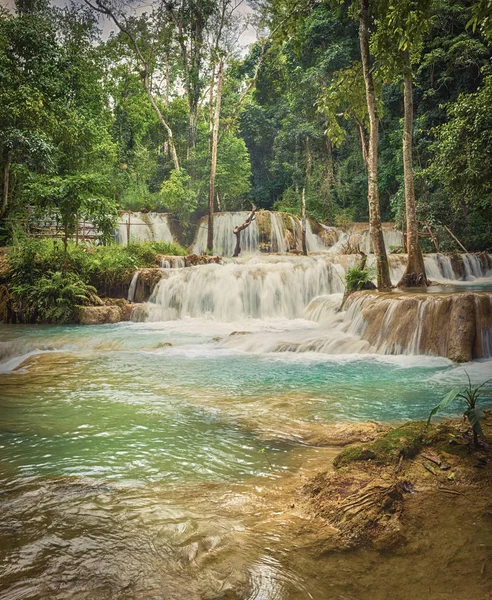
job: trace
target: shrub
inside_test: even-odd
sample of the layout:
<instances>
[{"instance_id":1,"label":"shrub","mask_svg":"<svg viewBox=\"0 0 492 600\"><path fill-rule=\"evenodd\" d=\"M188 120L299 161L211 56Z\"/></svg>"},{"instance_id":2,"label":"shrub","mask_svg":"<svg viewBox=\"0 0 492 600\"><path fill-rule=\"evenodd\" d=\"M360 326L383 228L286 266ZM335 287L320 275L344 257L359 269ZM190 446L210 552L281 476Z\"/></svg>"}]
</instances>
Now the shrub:
<instances>
[{"instance_id":1,"label":"shrub","mask_svg":"<svg viewBox=\"0 0 492 600\"><path fill-rule=\"evenodd\" d=\"M88 285L75 273L57 271L48 273L33 282L14 285L12 290L17 300L21 304L24 320L48 323L68 323L74 320L76 310L82 306L90 303L94 298L96 291L94 287Z\"/></svg>"},{"instance_id":2,"label":"shrub","mask_svg":"<svg viewBox=\"0 0 492 600\"><path fill-rule=\"evenodd\" d=\"M359 266L356 266L349 268L346 274L346 288L347 292L351 292L356 291L363 289L365 285L371 280L371 273L366 269L362 268Z\"/></svg>"}]
</instances>

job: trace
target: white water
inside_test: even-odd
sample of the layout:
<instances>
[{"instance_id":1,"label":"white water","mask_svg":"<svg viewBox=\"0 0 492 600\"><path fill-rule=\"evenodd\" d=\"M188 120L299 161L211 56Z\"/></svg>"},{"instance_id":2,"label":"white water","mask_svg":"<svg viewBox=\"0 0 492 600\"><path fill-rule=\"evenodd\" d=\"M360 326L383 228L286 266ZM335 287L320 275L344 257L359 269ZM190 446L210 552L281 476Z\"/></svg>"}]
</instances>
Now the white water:
<instances>
[{"instance_id":1,"label":"white water","mask_svg":"<svg viewBox=\"0 0 492 600\"><path fill-rule=\"evenodd\" d=\"M214 254L221 256L232 256L236 245L236 237L233 233L234 227L241 225L248 218L249 212L234 212L220 213L214 216L214 226L213 249ZM241 232L241 252L243 255L252 253L258 251L259 241L259 233L257 221L253 220L249 227L248 227ZM208 231L207 226L208 221L206 217L199 222L193 252L199 255L205 254L207 249L207 235Z\"/></svg>"},{"instance_id":2,"label":"white water","mask_svg":"<svg viewBox=\"0 0 492 600\"><path fill-rule=\"evenodd\" d=\"M247 211L217 213L214 218L214 231L213 252L218 255L228 257L233 255L236 243L236 238L233 232L234 227L243 223L249 214ZM287 253L289 251L283 214L268 211L271 224L271 234L269 242L269 252ZM260 251L260 234L257 221L255 219L249 226L241 232L241 255L256 253ZM313 233L309 219L306 228L306 240L308 252L326 252L328 248L320 237ZM207 218L199 222L193 250L194 254L205 254L207 243ZM297 250L301 250L301 223L297 216L288 215L291 224Z\"/></svg>"},{"instance_id":3,"label":"white water","mask_svg":"<svg viewBox=\"0 0 492 600\"><path fill-rule=\"evenodd\" d=\"M403 235L401 231L393 230L383 229L383 237L386 250L387 253L390 254L393 248L399 248L403 247ZM369 229L361 233L361 239L360 246L361 250L368 254L373 252Z\"/></svg>"},{"instance_id":4,"label":"white water","mask_svg":"<svg viewBox=\"0 0 492 600\"><path fill-rule=\"evenodd\" d=\"M229 260L224 265L214 264L165 271L162 279L157 285L149 302L134 313L134 319L139 321L168 322L179 320L186 321L206 320L212 330L221 330L220 324L228 324L225 330L239 332L221 342L222 347L243 352L266 353L274 352L340 354L421 354L421 327L417 326L404 348L386 344L390 328L394 326L397 303L392 304L385 314L378 338L372 345L362 339L366 325L362 315L362 301L353 303L346 312L338 313L344 289L344 276L348 268L357 260L356 256L330 256L326 254L306 257L301 256L256 254L252 256ZM459 275L453 272L450 258L440 255L429 255L425 257L431 278L455 284ZM391 274L394 281L400 278L405 263L405 256L393 256ZM482 335L485 356L492 355L492 328L485 328ZM470 255L466 258L476 274L488 275L478 257ZM417 323L423 323L427 303L421 302Z\"/></svg>"},{"instance_id":5,"label":"white water","mask_svg":"<svg viewBox=\"0 0 492 600\"><path fill-rule=\"evenodd\" d=\"M170 215L166 213L121 213L118 218L118 227L116 237L117 244L127 245L129 241L134 242L155 241L160 242L173 243L174 241L169 225L169 219Z\"/></svg>"},{"instance_id":6,"label":"white water","mask_svg":"<svg viewBox=\"0 0 492 600\"><path fill-rule=\"evenodd\" d=\"M186 266L184 257L180 256L161 256L160 261L160 266L162 269L177 268L183 268Z\"/></svg>"},{"instance_id":7,"label":"white water","mask_svg":"<svg viewBox=\"0 0 492 600\"><path fill-rule=\"evenodd\" d=\"M128 302L133 302L135 294L136 287L138 280L139 275L139 271L136 271L133 276L130 285L127 297Z\"/></svg>"},{"instance_id":8,"label":"white water","mask_svg":"<svg viewBox=\"0 0 492 600\"><path fill-rule=\"evenodd\" d=\"M233 260L223 265L212 264L165 272L162 280L158 283L150 300L146 305L147 321L164 321L187 317L216 319L220 321L232 321L244 318L255 318L266 319L286 317L292 319L302 316L305 307L316 296L343 292L344 286L338 271L322 257L291 257L261 255L243 259Z\"/></svg>"},{"instance_id":9,"label":"white water","mask_svg":"<svg viewBox=\"0 0 492 600\"><path fill-rule=\"evenodd\" d=\"M282 215L276 213L270 212L271 226L271 251L273 252L286 253L289 249L286 244L284 232L284 225Z\"/></svg>"}]
</instances>

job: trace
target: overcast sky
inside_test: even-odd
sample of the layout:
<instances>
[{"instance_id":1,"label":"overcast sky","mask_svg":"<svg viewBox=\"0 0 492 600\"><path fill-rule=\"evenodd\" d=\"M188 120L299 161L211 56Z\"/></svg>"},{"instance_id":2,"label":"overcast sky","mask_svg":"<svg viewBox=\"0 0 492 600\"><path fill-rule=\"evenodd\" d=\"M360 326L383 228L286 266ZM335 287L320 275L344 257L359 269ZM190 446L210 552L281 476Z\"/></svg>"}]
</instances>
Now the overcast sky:
<instances>
[{"instance_id":1,"label":"overcast sky","mask_svg":"<svg viewBox=\"0 0 492 600\"><path fill-rule=\"evenodd\" d=\"M243 48L242 52L243 54L247 46L248 46L256 40L256 32L250 25L245 32L240 36L239 43ZM104 38L109 37L110 33L116 29L115 25L102 15L100 17L100 25L102 29ZM238 13L245 15L251 14L252 10L244 0L238 9ZM0 5L13 10L15 4L15 0L0 0ZM147 2L143 2L139 3L139 8L137 12L144 12L149 10L151 6L150 0ZM70 0L50 0L52 5L63 7L71 3ZM76 5L84 5L84 0L75 0L72 2Z\"/></svg>"}]
</instances>

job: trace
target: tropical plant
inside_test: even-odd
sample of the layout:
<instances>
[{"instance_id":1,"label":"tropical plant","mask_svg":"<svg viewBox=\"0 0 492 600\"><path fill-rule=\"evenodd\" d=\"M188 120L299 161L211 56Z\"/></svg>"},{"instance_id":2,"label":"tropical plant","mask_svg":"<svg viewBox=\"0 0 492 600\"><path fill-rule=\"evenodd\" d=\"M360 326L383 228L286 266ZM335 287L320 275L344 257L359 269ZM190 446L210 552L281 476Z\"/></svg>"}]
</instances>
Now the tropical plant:
<instances>
[{"instance_id":1,"label":"tropical plant","mask_svg":"<svg viewBox=\"0 0 492 600\"><path fill-rule=\"evenodd\" d=\"M473 386L469 376L465 371L468 379L468 386L463 389L453 389L444 396L440 403L431 410L426 424L429 425L432 417L440 410L446 408L456 399L460 399L464 401L466 405L466 409L464 415L469 421L472 427L473 434L474 446L478 448L478 436L483 438L484 436L480 421L485 418L485 414L482 409L477 406L480 395L480 390L488 383L492 380L491 378L478 386Z\"/></svg>"},{"instance_id":2,"label":"tropical plant","mask_svg":"<svg viewBox=\"0 0 492 600\"><path fill-rule=\"evenodd\" d=\"M356 291L363 289L366 284L371 280L373 275L369 270L364 268L359 265L349 268L346 274L346 288L347 292L351 292Z\"/></svg>"},{"instance_id":3,"label":"tropical plant","mask_svg":"<svg viewBox=\"0 0 492 600\"><path fill-rule=\"evenodd\" d=\"M77 309L92 302L96 297L96 291L94 287L88 285L75 273L57 271L50 272L31 283L13 285L12 290L14 296L21 304L26 320L33 320L38 322L63 324L73 322Z\"/></svg>"}]
</instances>

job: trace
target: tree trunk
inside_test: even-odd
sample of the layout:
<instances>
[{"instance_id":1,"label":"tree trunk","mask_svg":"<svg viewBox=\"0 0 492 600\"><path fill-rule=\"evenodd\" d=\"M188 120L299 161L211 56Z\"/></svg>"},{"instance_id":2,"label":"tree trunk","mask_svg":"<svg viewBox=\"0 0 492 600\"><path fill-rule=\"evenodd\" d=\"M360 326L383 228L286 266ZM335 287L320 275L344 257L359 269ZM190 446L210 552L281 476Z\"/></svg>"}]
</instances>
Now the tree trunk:
<instances>
[{"instance_id":1,"label":"tree trunk","mask_svg":"<svg viewBox=\"0 0 492 600\"><path fill-rule=\"evenodd\" d=\"M307 252L306 231L306 211L305 192L305 188L303 188L302 193L302 224L301 231L302 251L303 255L307 256Z\"/></svg>"},{"instance_id":2,"label":"tree trunk","mask_svg":"<svg viewBox=\"0 0 492 600\"><path fill-rule=\"evenodd\" d=\"M245 222L241 225L234 228L233 232L236 236L236 245L233 257L238 257L241 251L240 244L240 239L241 231L248 227L255 218L256 207L253 203L252 209Z\"/></svg>"},{"instance_id":3,"label":"tree trunk","mask_svg":"<svg viewBox=\"0 0 492 600\"><path fill-rule=\"evenodd\" d=\"M357 120L361 142L362 153L364 164L367 171L368 163L368 152L365 135L365 131L363 123L361 121Z\"/></svg>"},{"instance_id":4,"label":"tree trunk","mask_svg":"<svg viewBox=\"0 0 492 600\"><path fill-rule=\"evenodd\" d=\"M369 0L360 0L359 25L359 36L368 111L370 124L369 133L369 143L367 167L368 173L368 196L371 238L376 259L377 271L377 284L379 289L388 289L392 287L390 276L381 223L378 186L378 118L376 108L376 102L374 86L370 63L369 40L370 21L369 12Z\"/></svg>"},{"instance_id":5,"label":"tree trunk","mask_svg":"<svg viewBox=\"0 0 492 600\"><path fill-rule=\"evenodd\" d=\"M3 187L2 202L0 210L0 218L4 215L8 204L9 192L10 174L11 160L11 154L10 151L7 155L5 164L4 169L4 178Z\"/></svg>"},{"instance_id":6,"label":"tree trunk","mask_svg":"<svg viewBox=\"0 0 492 600\"><path fill-rule=\"evenodd\" d=\"M401 287L415 287L428 285L422 253L419 242L414 185L412 158L413 109L412 84L412 76L409 56L407 51L407 68L404 79L404 120L403 143L403 159L406 214L407 248L408 255L405 272L397 285Z\"/></svg>"},{"instance_id":7,"label":"tree trunk","mask_svg":"<svg viewBox=\"0 0 492 600\"><path fill-rule=\"evenodd\" d=\"M68 229L68 225L66 222L64 225L64 238L63 236L64 252L63 271L67 271L68 261L68 236L69 234Z\"/></svg>"},{"instance_id":8,"label":"tree trunk","mask_svg":"<svg viewBox=\"0 0 492 600\"><path fill-rule=\"evenodd\" d=\"M212 252L213 250L213 228L214 208L215 186L216 165L217 161L218 140L220 113L221 100L223 76L224 64L222 60L219 64L217 86L215 111L213 129L212 142L211 165L209 189L208 214L208 226L207 247L207 251Z\"/></svg>"},{"instance_id":9,"label":"tree trunk","mask_svg":"<svg viewBox=\"0 0 492 600\"><path fill-rule=\"evenodd\" d=\"M161 124L164 128L167 134L169 147L175 171L180 171L180 166L173 138L173 133L170 127L165 120L153 96L150 86L148 70L148 66L145 64L144 84L147 94L152 106L158 117Z\"/></svg>"}]
</instances>

